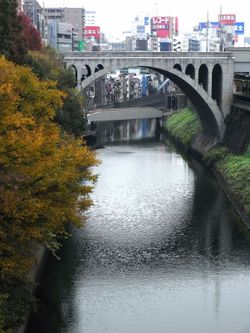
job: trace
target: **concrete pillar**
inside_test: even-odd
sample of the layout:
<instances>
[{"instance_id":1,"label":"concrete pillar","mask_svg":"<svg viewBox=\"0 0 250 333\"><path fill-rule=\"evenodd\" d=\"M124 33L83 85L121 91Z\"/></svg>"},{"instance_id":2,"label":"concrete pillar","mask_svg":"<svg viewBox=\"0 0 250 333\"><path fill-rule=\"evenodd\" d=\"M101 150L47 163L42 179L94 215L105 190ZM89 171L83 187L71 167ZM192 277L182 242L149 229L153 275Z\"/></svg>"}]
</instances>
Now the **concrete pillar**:
<instances>
[{"instance_id":1,"label":"concrete pillar","mask_svg":"<svg viewBox=\"0 0 250 333\"><path fill-rule=\"evenodd\" d=\"M199 84L198 83L199 71L200 64L197 64L197 62L193 62L195 63L193 64L195 69L195 80L194 78L195 83Z\"/></svg>"},{"instance_id":2,"label":"concrete pillar","mask_svg":"<svg viewBox=\"0 0 250 333\"><path fill-rule=\"evenodd\" d=\"M233 84L234 72L234 68L232 63L226 63L221 65L222 69L222 109L224 117L226 117L230 112L233 96Z\"/></svg>"},{"instance_id":3,"label":"concrete pillar","mask_svg":"<svg viewBox=\"0 0 250 333\"><path fill-rule=\"evenodd\" d=\"M207 91L210 96L212 97L212 79L213 65L210 64L206 67L208 67L208 91Z\"/></svg>"},{"instance_id":4,"label":"concrete pillar","mask_svg":"<svg viewBox=\"0 0 250 333\"><path fill-rule=\"evenodd\" d=\"M77 70L77 89L80 90L81 90L81 83L82 71L80 65L75 65Z\"/></svg>"}]
</instances>

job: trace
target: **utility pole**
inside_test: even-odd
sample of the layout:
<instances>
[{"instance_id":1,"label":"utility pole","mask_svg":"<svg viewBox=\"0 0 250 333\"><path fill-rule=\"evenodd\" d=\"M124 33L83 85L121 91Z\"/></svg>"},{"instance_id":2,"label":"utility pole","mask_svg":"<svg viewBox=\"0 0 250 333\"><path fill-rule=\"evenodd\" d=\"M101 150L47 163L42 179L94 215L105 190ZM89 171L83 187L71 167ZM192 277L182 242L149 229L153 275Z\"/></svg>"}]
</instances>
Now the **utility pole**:
<instances>
[{"instance_id":1,"label":"utility pole","mask_svg":"<svg viewBox=\"0 0 250 333\"><path fill-rule=\"evenodd\" d=\"M208 36L209 28L209 13L207 10L207 16L206 31L206 52L210 51L209 50L209 40Z\"/></svg>"}]
</instances>

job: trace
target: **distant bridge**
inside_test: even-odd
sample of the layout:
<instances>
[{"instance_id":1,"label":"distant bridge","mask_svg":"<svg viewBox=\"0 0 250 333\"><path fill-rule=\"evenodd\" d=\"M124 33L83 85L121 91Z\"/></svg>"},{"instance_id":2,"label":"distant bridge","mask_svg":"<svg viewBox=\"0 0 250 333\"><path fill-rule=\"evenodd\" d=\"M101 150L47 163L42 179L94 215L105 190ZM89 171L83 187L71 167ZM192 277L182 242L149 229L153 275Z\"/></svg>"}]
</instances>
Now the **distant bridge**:
<instances>
[{"instance_id":1,"label":"distant bridge","mask_svg":"<svg viewBox=\"0 0 250 333\"><path fill-rule=\"evenodd\" d=\"M120 108L106 108L102 109L100 108L88 114L88 121L91 122L113 121L126 120L143 119L160 118L164 115L162 111L152 107L130 107L126 109L126 112Z\"/></svg>"},{"instance_id":2,"label":"distant bridge","mask_svg":"<svg viewBox=\"0 0 250 333\"><path fill-rule=\"evenodd\" d=\"M205 135L215 139L222 140L225 129L225 118L230 111L233 95L234 59L231 52L205 52L207 53L195 52L133 52L73 52L65 54L65 61L67 68L72 67L76 72L78 87L85 88L95 80L117 69L138 67L150 69L162 74L176 84L188 97L198 113L203 129Z\"/></svg>"}]
</instances>

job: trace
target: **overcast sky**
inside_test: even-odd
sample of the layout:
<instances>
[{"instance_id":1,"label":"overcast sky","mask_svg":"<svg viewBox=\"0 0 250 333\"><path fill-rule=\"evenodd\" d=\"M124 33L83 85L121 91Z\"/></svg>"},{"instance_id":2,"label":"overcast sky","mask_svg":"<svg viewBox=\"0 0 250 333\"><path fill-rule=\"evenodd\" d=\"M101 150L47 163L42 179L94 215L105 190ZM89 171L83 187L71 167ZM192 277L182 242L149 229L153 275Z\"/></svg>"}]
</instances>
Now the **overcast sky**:
<instances>
[{"instance_id":1,"label":"overcast sky","mask_svg":"<svg viewBox=\"0 0 250 333\"><path fill-rule=\"evenodd\" d=\"M209 13L209 21L217 21L221 3L223 14L236 14L236 20L239 22L245 22L245 36L250 36L250 1L248 0L192 0L174 0L170 1L164 0L153 1L143 0L57 0L38 0L40 4L46 7L83 7L87 10L96 10L97 24L101 26L101 31L106 33L107 37L115 38L121 36L123 31L130 30L131 22L136 15L144 15L153 16L157 15L162 16L178 16L180 32L187 32L192 31L193 26L202 21L206 21L208 11Z\"/></svg>"}]
</instances>

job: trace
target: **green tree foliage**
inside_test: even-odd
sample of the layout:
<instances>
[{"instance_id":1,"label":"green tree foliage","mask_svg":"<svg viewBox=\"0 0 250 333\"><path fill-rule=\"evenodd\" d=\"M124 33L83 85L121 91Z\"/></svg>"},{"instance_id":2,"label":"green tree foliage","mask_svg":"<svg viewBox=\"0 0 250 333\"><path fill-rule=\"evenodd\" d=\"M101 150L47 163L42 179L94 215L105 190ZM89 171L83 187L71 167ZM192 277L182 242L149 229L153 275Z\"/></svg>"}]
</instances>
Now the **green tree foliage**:
<instances>
[{"instance_id":1,"label":"green tree foliage","mask_svg":"<svg viewBox=\"0 0 250 333\"><path fill-rule=\"evenodd\" d=\"M0 42L0 54L5 55L9 59L19 64L23 63L25 55L27 52L27 47L24 39L22 35L22 29L21 18L17 16L17 4L16 0L0 0L0 37L1 35Z\"/></svg>"},{"instance_id":2,"label":"green tree foliage","mask_svg":"<svg viewBox=\"0 0 250 333\"><path fill-rule=\"evenodd\" d=\"M84 103L82 95L75 89L67 89L65 91L67 95L66 99L65 99L63 107L58 109L56 113L55 120L65 131L73 134L76 136L80 136L84 134L85 128L85 120L83 110L83 105Z\"/></svg>"},{"instance_id":3,"label":"green tree foliage","mask_svg":"<svg viewBox=\"0 0 250 333\"><path fill-rule=\"evenodd\" d=\"M7 295L7 303L11 304L12 314L7 316L6 312L7 306L0 313L4 313L6 327L19 324L24 308L23 302L27 301L27 292L26 283L30 269L34 265L36 249L38 244L47 246L52 252L56 252L60 244L60 238L67 235L66 228L69 222L77 226L81 225L84 218L83 213L92 204L89 195L92 189L95 178L90 168L97 163L94 152L90 151L82 141L62 132L54 120L56 109L61 108L63 103L64 93L56 89L56 83L52 81L41 81L26 67L19 66L7 61L4 57L0 57L0 205L0 294ZM20 298L14 300L17 294L11 291L18 287Z\"/></svg>"},{"instance_id":4,"label":"green tree foliage","mask_svg":"<svg viewBox=\"0 0 250 333\"><path fill-rule=\"evenodd\" d=\"M65 92L65 97L63 107L57 109L56 112L55 121L60 125L62 129L76 136L83 136L85 129L85 121L83 112L84 100L82 95L74 88L76 83L75 76L72 70L68 69L64 69L62 58L51 48L47 48L40 52L30 52L26 58L26 62L41 79L46 80L55 80L57 83L57 88Z\"/></svg>"},{"instance_id":5,"label":"green tree foliage","mask_svg":"<svg viewBox=\"0 0 250 333\"><path fill-rule=\"evenodd\" d=\"M27 64L38 77L43 80L53 80L57 81L60 74L63 70L64 69L63 64L63 58L58 54L57 54L55 50L49 47L43 49L39 52L29 52L26 57L25 60L25 64Z\"/></svg>"}]
</instances>

